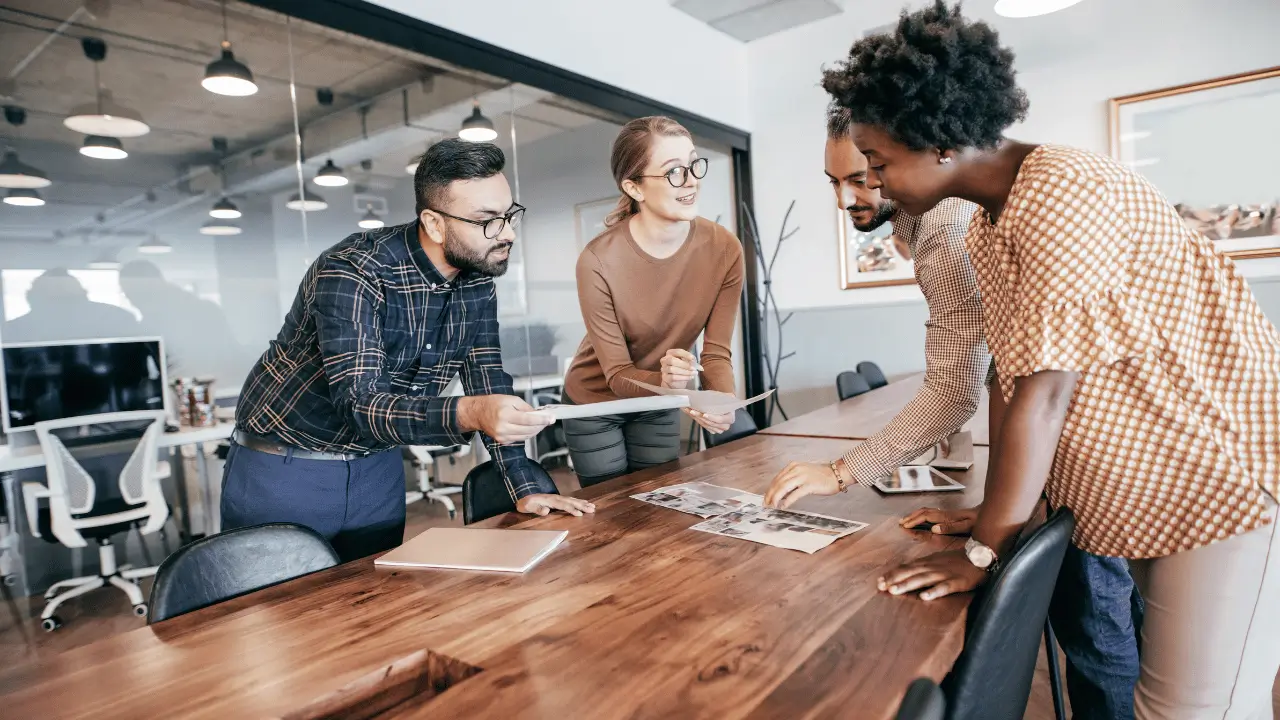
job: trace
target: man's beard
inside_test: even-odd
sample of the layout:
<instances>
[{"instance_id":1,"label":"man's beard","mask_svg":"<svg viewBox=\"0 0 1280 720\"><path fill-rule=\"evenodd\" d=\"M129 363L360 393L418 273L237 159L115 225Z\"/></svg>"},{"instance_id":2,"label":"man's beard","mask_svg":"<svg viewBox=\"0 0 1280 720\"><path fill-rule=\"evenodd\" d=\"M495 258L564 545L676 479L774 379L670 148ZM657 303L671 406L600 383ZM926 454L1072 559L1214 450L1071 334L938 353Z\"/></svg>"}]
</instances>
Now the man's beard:
<instances>
[{"instance_id":1,"label":"man's beard","mask_svg":"<svg viewBox=\"0 0 1280 720\"><path fill-rule=\"evenodd\" d=\"M507 271L510 257L509 250L513 244L505 241L495 241L488 247L478 253L473 250L449 230L447 230L443 249L446 261L452 266L463 272L471 272L493 277L501 276ZM504 249L508 249L508 256L500 260L493 256Z\"/></svg>"},{"instance_id":2,"label":"man's beard","mask_svg":"<svg viewBox=\"0 0 1280 720\"><path fill-rule=\"evenodd\" d=\"M884 200L878 206L875 213L870 221L864 224L860 224L851 220L855 228L861 232L870 232L878 228L890 220L897 210L896 204L890 200ZM863 212L872 209L870 206L855 206L848 209L848 213Z\"/></svg>"}]
</instances>

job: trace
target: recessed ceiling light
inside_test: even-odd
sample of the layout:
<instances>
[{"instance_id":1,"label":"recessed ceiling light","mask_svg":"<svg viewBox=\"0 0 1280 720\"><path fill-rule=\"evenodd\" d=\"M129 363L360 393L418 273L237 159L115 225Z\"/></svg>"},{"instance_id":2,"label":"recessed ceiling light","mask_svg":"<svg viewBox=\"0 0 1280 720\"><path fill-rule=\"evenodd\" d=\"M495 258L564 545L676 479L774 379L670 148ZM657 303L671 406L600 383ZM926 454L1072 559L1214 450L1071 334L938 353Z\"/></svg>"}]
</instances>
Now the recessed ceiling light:
<instances>
[{"instance_id":1,"label":"recessed ceiling light","mask_svg":"<svg viewBox=\"0 0 1280 720\"><path fill-rule=\"evenodd\" d=\"M464 120L458 135L461 139L472 142L488 142L493 140L497 137L497 133L491 120L483 115L478 101L476 101L473 108L473 113Z\"/></svg>"},{"instance_id":2,"label":"recessed ceiling light","mask_svg":"<svg viewBox=\"0 0 1280 720\"><path fill-rule=\"evenodd\" d=\"M217 236L230 236L242 234L243 230L240 226L227 219L214 219L203 224L199 231L202 235Z\"/></svg>"},{"instance_id":3,"label":"recessed ceiling light","mask_svg":"<svg viewBox=\"0 0 1280 720\"><path fill-rule=\"evenodd\" d=\"M91 135L86 137L84 143L79 152L86 156L98 159L111 160L128 158L128 154L123 148L121 142L117 138L105 136Z\"/></svg>"},{"instance_id":4,"label":"recessed ceiling light","mask_svg":"<svg viewBox=\"0 0 1280 720\"><path fill-rule=\"evenodd\" d=\"M45 205L45 201L36 190L28 188L11 188L2 202L13 206L24 207L39 207Z\"/></svg>"},{"instance_id":5,"label":"recessed ceiling light","mask_svg":"<svg viewBox=\"0 0 1280 720\"><path fill-rule=\"evenodd\" d=\"M241 217L242 213L232 201L225 197L216 202L208 213L211 217L219 219L237 219Z\"/></svg>"},{"instance_id":6,"label":"recessed ceiling light","mask_svg":"<svg viewBox=\"0 0 1280 720\"><path fill-rule=\"evenodd\" d=\"M19 160L16 151L8 150L0 164L0 188L15 188L34 189L48 187L52 183L44 172Z\"/></svg>"},{"instance_id":7,"label":"recessed ceiling light","mask_svg":"<svg viewBox=\"0 0 1280 720\"><path fill-rule=\"evenodd\" d=\"M303 194L294 193L286 203L286 207L291 210L313 212L322 211L328 208L328 204L321 196L304 189Z\"/></svg>"},{"instance_id":8,"label":"recessed ceiling light","mask_svg":"<svg viewBox=\"0 0 1280 720\"><path fill-rule=\"evenodd\" d=\"M1044 15L1065 9L1082 1L1080 0L996 0L994 11L999 15L1011 18L1024 18Z\"/></svg>"},{"instance_id":9,"label":"recessed ceiling light","mask_svg":"<svg viewBox=\"0 0 1280 720\"><path fill-rule=\"evenodd\" d=\"M373 210L370 206L364 215L358 222L358 227L365 229L378 229L385 226L384 222Z\"/></svg>"},{"instance_id":10,"label":"recessed ceiling light","mask_svg":"<svg viewBox=\"0 0 1280 720\"><path fill-rule=\"evenodd\" d=\"M323 167L318 172L313 181L318 185L329 187L338 187L347 185L349 181L342 170L330 158Z\"/></svg>"}]
</instances>

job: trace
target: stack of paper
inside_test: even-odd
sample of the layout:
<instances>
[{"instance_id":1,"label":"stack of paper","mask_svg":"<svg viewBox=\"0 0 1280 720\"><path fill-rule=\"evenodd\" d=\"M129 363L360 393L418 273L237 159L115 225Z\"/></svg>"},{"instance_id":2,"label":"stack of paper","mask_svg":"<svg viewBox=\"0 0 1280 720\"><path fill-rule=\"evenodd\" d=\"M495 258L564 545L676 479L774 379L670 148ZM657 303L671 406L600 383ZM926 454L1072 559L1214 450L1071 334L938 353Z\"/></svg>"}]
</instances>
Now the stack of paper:
<instances>
[{"instance_id":1,"label":"stack of paper","mask_svg":"<svg viewBox=\"0 0 1280 720\"><path fill-rule=\"evenodd\" d=\"M631 496L635 499L704 518L718 516L751 505L760 506L763 497L735 489L722 487L700 482L689 482Z\"/></svg>"},{"instance_id":2,"label":"stack of paper","mask_svg":"<svg viewBox=\"0 0 1280 720\"><path fill-rule=\"evenodd\" d=\"M686 407L689 407L689 399L684 396L649 396L651 397L632 398L578 405L545 405L537 408L535 412L548 414L558 421L562 420L655 411Z\"/></svg>"},{"instance_id":3,"label":"stack of paper","mask_svg":"<svg viewBox=\"0 0 1280 720\"><path fill-rule=\"evenodd\" d=\"M769 397L773 393L773 389L752 398L742 400L731 394L722 392L705 390L671 389L656 386L634 380L629 380L635 385L660 395L687 397L689 408L706 414L717 415L727 414Z\"/></svg>"}]
</instances>

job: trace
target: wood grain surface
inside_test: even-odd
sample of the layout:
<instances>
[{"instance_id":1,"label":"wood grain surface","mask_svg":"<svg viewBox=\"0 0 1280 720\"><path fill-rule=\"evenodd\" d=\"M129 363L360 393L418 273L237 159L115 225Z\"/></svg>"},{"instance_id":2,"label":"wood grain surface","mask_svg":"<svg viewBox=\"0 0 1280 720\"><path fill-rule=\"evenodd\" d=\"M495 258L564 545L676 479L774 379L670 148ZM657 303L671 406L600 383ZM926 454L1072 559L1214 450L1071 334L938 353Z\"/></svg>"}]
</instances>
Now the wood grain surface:
<instances>
[{"instance_id":1,"label":"wood grain surface","mask_svg":"<svg viewBox=\"0 0 1280 720\"><path fill-rule=\"evenodd\" d=\"M570 530L568 540L528 574L375 570L370 557L54 656L44 663L0 671L0 708L14 718L257 717L313 716L317 712L351 717L718 718L892 717L909 681L920 675L941 679L960 650L968 595L926 603L915 597L893 598L876 592L875 578L896 564L960 542L898 527L897 518L924 503L952 508L980 502L987 452L979 447L973 471L951 474L972 486L963 493L884 497L862 487L831 498L808 498L798 507L872 524L812 555L687 530L701 519L630 499L631 494L695 479L759 493L789 460L832 456L844 441L758 435L581 491L599 508L594 516L529 518L511 515L493 519L488 526ZM362 713L351 705L390 696L399 704ZM406 687L429 687L401 702Z\"/></svg>"},{"instance_id":2,"label":"wood grain surface","mask_svg":"<svg viewBox=\"0 0 1280 720\"><path fill-rule=\"evenodd\" d=\"M762 430L763 434L803 437L855 440L867 439L885 427L916 395L924 380L924 373L901 379L865 394L804 414ZM989 392L984 388L978 409L974 417L961 428L972 433L975 445L989 446L988 414Z\"/></svg>"}]
</instances>

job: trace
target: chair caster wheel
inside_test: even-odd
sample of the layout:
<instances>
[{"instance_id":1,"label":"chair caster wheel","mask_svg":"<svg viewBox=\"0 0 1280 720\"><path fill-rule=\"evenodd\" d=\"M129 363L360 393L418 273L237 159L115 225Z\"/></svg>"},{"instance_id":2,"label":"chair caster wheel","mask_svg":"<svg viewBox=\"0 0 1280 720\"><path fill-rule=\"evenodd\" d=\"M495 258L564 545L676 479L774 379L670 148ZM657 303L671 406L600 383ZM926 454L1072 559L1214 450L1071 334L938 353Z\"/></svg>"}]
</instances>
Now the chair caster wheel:
<instances>
[{"instance_id":1,"label":"chair caster wheel","mask_svg":"<svg viewBox=\"0 0 1280 720\"><path fill-rule=\"evenodd\" d=\"M452 520L456 519L457 514L456 510L449 510L448 513L449 519Z\"/></svg>"},{"instance_id":2,"label":"chair caster wheel","mask_svg":"<svg viewBox=\"0 0 1280 720\"><path fill-rule=\"evenodd\" d=\"M41 625L46 632L52 632L62 626L61 620L56 615L43 619Z\"/></svg>"},{"instance_id":3,"label":"chair caster wheel","mask_svg":"<svg viewBox=\"0 0 1280 720\"><path fill-rule=\"evenodd\" d=\"M144 604L138 604L133 606L133 612L135 616L142 617L146 617L148 613L148 609L147 605L143 603Z\"/></svg>"},{"instance_id":4,"label":"chair caster wheel","mask_svg":"<svg viewBox=\"0 0 1280 720\"><path fill-rule=\"evenodd\" d=\"M4 586L9 587L16 587L18 579L16 575L4 575L3 582Z\"/></svg>"}]
</instances>

